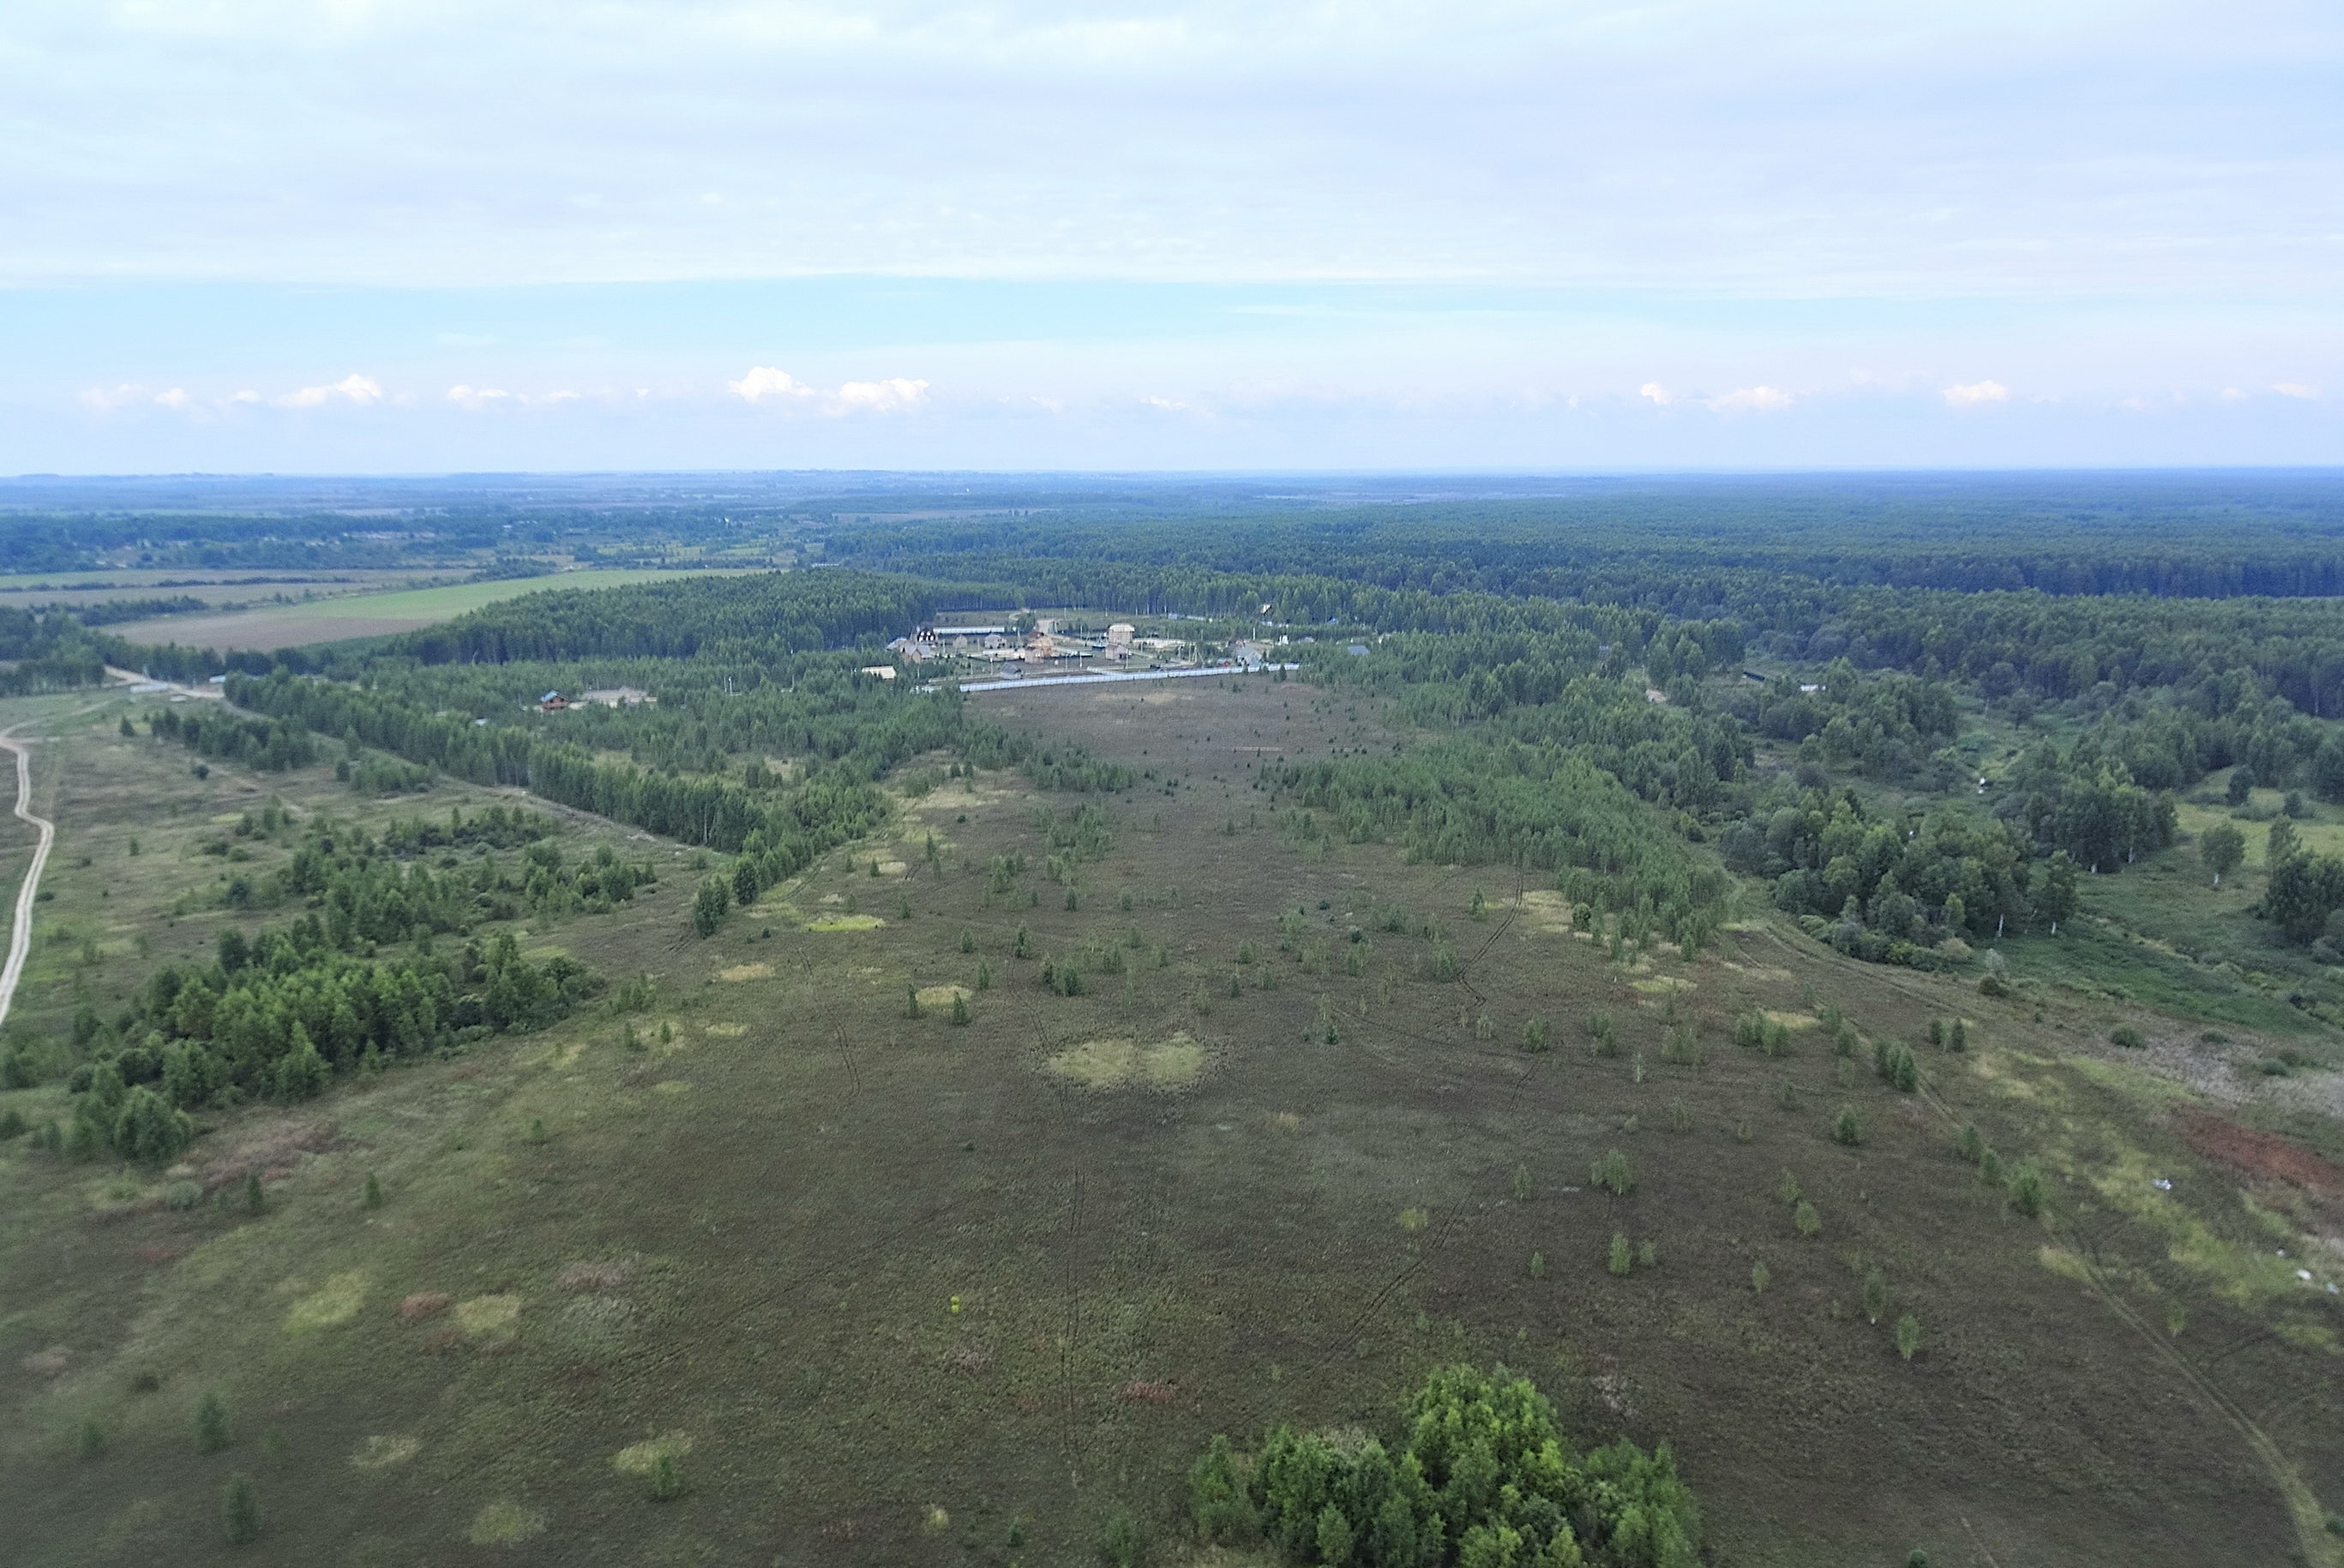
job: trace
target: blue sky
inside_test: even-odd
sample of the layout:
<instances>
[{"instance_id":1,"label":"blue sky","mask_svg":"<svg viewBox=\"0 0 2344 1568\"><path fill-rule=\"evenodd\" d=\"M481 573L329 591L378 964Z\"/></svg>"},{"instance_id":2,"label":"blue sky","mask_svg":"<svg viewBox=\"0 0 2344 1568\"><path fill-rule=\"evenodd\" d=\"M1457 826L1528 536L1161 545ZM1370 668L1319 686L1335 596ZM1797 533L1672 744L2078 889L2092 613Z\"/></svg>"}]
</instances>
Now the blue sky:
<instances>
[{"instance_id":1,"label":"blue sky","mask_svg":"<svg viewBox=\"0 0 2344 1568\"><path fill-rule=\"evenodd\" d=\"M0 472L774 467L1574 469L2333 463L2344 456L2344 12L2296 4L702 4L691 0L15 0L0 20Z\"/></svg>"}]
</instances>

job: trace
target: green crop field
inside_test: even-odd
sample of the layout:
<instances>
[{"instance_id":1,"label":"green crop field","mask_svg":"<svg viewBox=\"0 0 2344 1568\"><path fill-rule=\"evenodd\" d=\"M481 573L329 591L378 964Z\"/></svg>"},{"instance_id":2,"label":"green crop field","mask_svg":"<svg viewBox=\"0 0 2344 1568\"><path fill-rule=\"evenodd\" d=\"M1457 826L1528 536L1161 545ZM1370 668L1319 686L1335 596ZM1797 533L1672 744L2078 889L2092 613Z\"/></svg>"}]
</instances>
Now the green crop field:
<instances>
[{"instance_id":1,"label":"green crop field","mask_svg":"<svg viewBox=\"0 0 2344 1568\"><path fill-rule=\"evenodd\" d=\"M385 592L361 592L216 615L181 615L126 623L110 630L134 642L229 650L270 651L338 640L385 635L436 624L484 606L549 589L599 588L732 573L712 571L613 570L461 583Z\"/></svg>"}]
</instances>

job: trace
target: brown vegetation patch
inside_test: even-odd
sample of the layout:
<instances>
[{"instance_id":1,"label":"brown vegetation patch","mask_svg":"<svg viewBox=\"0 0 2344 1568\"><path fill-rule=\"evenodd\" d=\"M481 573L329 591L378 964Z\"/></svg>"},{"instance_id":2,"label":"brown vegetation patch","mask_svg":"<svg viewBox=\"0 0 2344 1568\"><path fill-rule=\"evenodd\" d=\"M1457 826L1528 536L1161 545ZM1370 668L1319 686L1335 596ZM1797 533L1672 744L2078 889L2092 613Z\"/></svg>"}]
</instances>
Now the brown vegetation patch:
<instances>
[{"instance_id":1,"label":"brown vegetation patch","mask_svg":"<svg viewBox=\"0 0 2344 1568\"><path fill-rule=\"evenodd\" d=\"M157 1243L151 1243L138 1248L136 1255L140 1262L148 1265L160 1265L169 1263L181 1256L185 1249L177 1245Z\"/></svg>"},{"instance_id":2,"label":"brown vegetation patch","mask_svg":"<svg viewBox=\"0 0 2344 1568\"><path fill-rule=\"evenodd\" d=\"M2329 1197L2344 1197L2344 1172L2319 1156L2276 1134L2246 1128L2203 1111L2187 1110L2176 1114L2176 1125L2189 1146L2199 1154L2256 1178L2280 1180L2308 1191Z\"/></svg>"},{"instance_id":3,"label":"brown vegetation patch","mask_svg":"<svg viewBox=\"0 0 2344 1568\"><path fill-rule=\"evenodd\" d=\"M197 1178L207 1194L242 1183L256 1171L264 1181L279 1180L289 1175L303 1156L325 1151L336 1143L338 1130L328 1122L288 1120L272 1123L256 1129L253 1138L204 1168Z\"/></svg>"},{"instance_id":4,"label":"brown vegetation patch","mask_svg":"<svg viewBox=\"0 0 2344 1568\"><path fill-rule=\"evenodd\" d=\"M1115 1396L1119 1401L1168 1404L1175 1402L1178 1396L1177 1386L1167 1381L1144 1380L1132 1380L1120 1386Z\"/></svg>"},{"instance_id":5,"label":"brown vegetation patch","mask_svg":"<svg viewBox=\"0 0 2344 1568\"><path fill-rule=\"evenodd\" d=\"M73 1353L69 1347L59 1345L24 1357L20 1363L25 1371L35 1376L52 1377L61 1374L70 1363Z\"/></svg>"},{"instance_id":6,"label":"brown vegetation patch","mask_svg":"<svg viewBox=\"0 0 2344 1568\"><path fill-rule=\"evenodd\" d=\"M428 1318L446 1310L453 1302L450 1293L437 1291L411 1293L400 1301L396 1310L400 1321L414 1322Z\"/></svg>"},{"instance_id":7,"label":"brown vegetation patch","mask_svg":"<svg viewBox=\"0 0 2344 1568\"><path fill-rule=\"evenodd\" d=\"M624 1287L635 1271L638 1265L631 1259L598 1262L578 1260L565 1266L555 1278L559 1289L579 1292L615 1291Z\"/></svg>"}]
</instances>

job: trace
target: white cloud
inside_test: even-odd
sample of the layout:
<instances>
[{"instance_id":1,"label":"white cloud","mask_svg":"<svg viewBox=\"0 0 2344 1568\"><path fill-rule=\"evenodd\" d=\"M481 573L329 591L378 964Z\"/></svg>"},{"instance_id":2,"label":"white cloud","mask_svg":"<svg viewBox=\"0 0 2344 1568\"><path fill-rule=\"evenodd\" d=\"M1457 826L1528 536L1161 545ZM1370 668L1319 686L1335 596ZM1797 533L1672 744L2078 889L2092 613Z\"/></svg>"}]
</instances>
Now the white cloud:
<instances>
[{"instance_id":1,"label":"white cloud","mask_svg":"<svg viewBox=\"0 0 2344 1568\"><path fill-rule=\"evenodd\" d=\"M924 379L898 378L864 381L847 381L830 392L806 383L777 368L757 365L739 379L726 382L729 391L753 405L819 402L823 413L833 416L866 412L878 413L904 411L924 404L930 383Z\"/></svg>"},{"instance_id":2,"label":"white cloud","mask_svg":"<svg viewBox=\"0 0 2344 1568\"><path fill-rule=\"evenodd\" d=\"M752 368L741 379L727 382L729 389L747 402L756 404L770 399L803 399L816 396L815 389L799 382L788 373L774 368L759 366Z\"/></svg>"},{"instance_id":3,"label":"white cloud","mask_svg":"<svg viewBox=\"0 0 2344 1568\"><path fill-rule=\"evenodd\" d=\"M843 384L826 405L824 411L834 414L859 411L889 412L915 408L925 401L929 384L926 380L896 378L874 381L850 381Z\"/></svg>"},{"instance_id":4,"label":"white cloud","mask_svg":"<svg viewBox=\"0 0 2344 1568\"><path fill-rule=\"evenodd\" d=\"M2236 387L2225 387L2219 394L2221 400L2228 402L2244 401L2248 395L2245 391Z\"/></svg>"},{"instance_id":5,"label":"white cloud","mask_svg":"<svg viewBox=\"0 0 2344 1568\"><path fill-rule=\"evenodd\" d=\"M125 382L111 388L90 388L79 394L79 400L86 407L101 412L111 411L140 400L147 395L146 387Z\"/></svg>"},{"instance_id":6,"label":"white cloud","mask_svg":"<svg viewBox=\"0 0 2344 1568\"><path fill-rule=\"evenodd\" d=\"M1662 384L1653 381L1643 384L1639 389L1639 395L1658 405L1666 406L1673 401L1673 394Z\"/></svg>"},{"instance_id":7,"label":"white cloud","mask_svg":"<svg viewBox=\"0 0 2344 1568\"><path fill-rule=\"evenodd\" d=\"M183 411L192 406L194 400L184 389L175 387L157 394L153 400L157 405Z\"/></svg>"},{"instance_id":8,"label":"white cloud","mask_svg":"<svg viewBox=\"0 0 2344 1568\"><path fill-rule=\"evenodd\" d=\"M338 396L361 408L380 402L384 396L380 383L370 377L354 373L337 383L304 388L271 400L279 408L298 409L321 407Z\"/></svg>"},{"instance_id":9,"label":"white cloud","mask_svg":"<svg viewBox=\"0 0 2344 1568\"><path fill-rule=\"evenodd\" d=\"M1730 392L1708 400L1707 405L1713 411L1731 413L1778 411L1791 407L1795 400L1792 394L1769 386L1760 385Z\"/></svg>"},{"instance_id":10,"label":"white cloud","mask_svg":"<svg viewBox=\"0 0 2344 1568\"><path fill-rule=\"evenodd\" d=\"M2315 385L2295 382L2275 383L2271 389L2275 392L2289 398L2306 400L2317 400L2320 395L2320 389Z\"/></svg>"},{"instance_id":11,"label":"white cloud","mask_svg":"<svg viewBox=\"0 0 2344 1568\"><path fill-rule=\"evenodd\" d=\"M2007 402L2011 395L2008 388L2000 382L1988 379L1973 383L1950 385L1943 389L1942 395L1947 405L1955 408L1969 408Z\"/></svg>"},{"instance_id":12,"label":"white cloud","mask_svg":"<svg viewBox=\"0 0 2344 1568\"><path fill-rule=\"evenodd\" d=\"M1186 411L1191 406L1183 401L1151 394L1143 397L1141 400L1147 406L1168 411Z\"/></svg>"},{"instance_id":13,"label":"white cloud","mask_svg":"<svg viewBox=\"0 0 2344 1568\"><path fill-rule=\"evenodd\" d=\"M510 400L513 395L506 390L486 388L478 388L461 384L450 388L445 395L447 400L469 410L479 410L486 408L494 402Z\"/></svg>"}]
</instances>

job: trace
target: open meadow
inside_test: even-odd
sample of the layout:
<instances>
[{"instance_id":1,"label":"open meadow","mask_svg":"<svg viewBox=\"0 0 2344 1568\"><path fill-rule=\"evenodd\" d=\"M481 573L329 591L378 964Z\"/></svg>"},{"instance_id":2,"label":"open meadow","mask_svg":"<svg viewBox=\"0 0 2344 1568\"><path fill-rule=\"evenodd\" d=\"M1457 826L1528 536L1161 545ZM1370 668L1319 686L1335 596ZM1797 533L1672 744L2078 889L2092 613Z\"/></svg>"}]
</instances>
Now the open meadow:
<instances>
[{"instance_id":1,"label":"open meadow","mask_svg":"<svg viewBox=\"0 0 2344 1568\"><path fill-rule=\"evenodd\" d=\"M614 986L559 1021L349 1078L317 1100L200 1112L201 1136L172 1168L61 1163L18 1138L0 1146L0 1380L12 1562L1027 1563L1095 1563L1111 1521L1131 1514L1151 1561L1271 1562L1190 1543L1182 1479L1212 1434L1379 1426L1399 1391L1443 1362L1503 1363L1534 1378L1580 1440L1669 1441L1703 1503L1713 1563L1822 1568L1928 1560L1978 1568L2337 1562L2319 1513L2344 1469L2334 1256L2309 1283L2281 1249L2344 1232L2336 1169L2258 1128L2287 1108L2248 1067L2253 1032L2216 1051L2141 1007L2046 988L1996 1000L1965 981L1847 959L1754 903L1703 951L1611 943L1538 875L1408 861L1256 784L1276 763L1390 750L1377 706L1302 683L1258 678L993 694L985 716L1137 769L1118 794L1046 793L1013 770L898 769L894 816L695 938L685 910L702 853L579 813L442 778L422 794L366 799L321 766L263 775L118 728L127 700L67 695L4 704L42 731L36 804L60 829L19 1017L53 1035L126 1004L155 971L286 915L235 903L233 881L266 882L321 818L370 826L516 803L557 818L561 850L644 861L659 878L614 908L490 918L531 956L570 956ZM1999 1161L2041 1173L2041 1212L2027 1215L1958 1148L1972 1125ZM221 1487L249 1476L259 1539L222 1544ZM0 1095L34 1124L67 1112L62 1080ZM1885 1041L1920 1047L1910 1093L1874 1069ZM2105 1043L2118 1021L2151 1036L2145 1054ZM1957 1018L1965 1049L1921 1044ZM237 831L276 801L284 824Z\"/></svg>"},{"instance_id":2,"label":"open meadow","mask_svg":"<svg viewBox=\"0 0 2344 1568\"><path fill-rule=\"evenodd\" d=\"M604 588L725 573L646 569L621 569L452 583L434 587L345 593L300 602L247 609L217 615L177 615L126 623L111 630L132 642L238 651L268 652L341 640L383 636L434 625L484 606L549 589Z\"/></svg>"}]
</instances>

